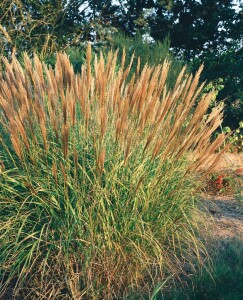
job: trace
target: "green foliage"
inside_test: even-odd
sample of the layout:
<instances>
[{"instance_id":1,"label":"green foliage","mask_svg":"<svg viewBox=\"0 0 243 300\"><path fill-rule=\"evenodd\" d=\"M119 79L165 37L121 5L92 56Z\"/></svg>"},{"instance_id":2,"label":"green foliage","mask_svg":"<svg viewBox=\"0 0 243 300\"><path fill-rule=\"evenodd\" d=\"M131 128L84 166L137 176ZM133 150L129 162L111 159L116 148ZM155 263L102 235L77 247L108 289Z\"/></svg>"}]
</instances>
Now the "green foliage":
<instances>
[{"instance_id":1,"label":"green foliage","mask_svg":"<svg viewBox=\"0 0 243 300\"><path fill-rule=\"evenodd\" d=\"M221 109L216 107L214 113L204 120L212 94L203 97L196 109L193 108L202 88L198 84L200 71L193 77L184 75L185 67L181 72L173 90L166 89L166 80L169 70L169 62L153 67L145 67L141 74L136 74L128 81L130 69L123 66L117 68L117 54L110 52L105 61L102 55L91 64L91 50L89 45L86 55L86 64L82 65L81 73L76 75L66 55L58 54L54 70L46 67L36 56L31 61L25 54L24 69L14 57L10 65L5 59L5 70L0 78L0 190L0 269L1 291L15 280L17 293L21 292L30 299L50 298L55 299L100 299L123 298L134 293L155 292L171 276L179 276L184 263L202 265L206 256L202 241L197 234L203 228L193 197L204 179L216 162L210 160L211 154L223 144L225 137L223 133L214 143L210 141L211 134L220 124ZM222 151L216 155L216 161L222 155ZM202 168L206 161L208 169Z\"/></svg>"}]
</instances>

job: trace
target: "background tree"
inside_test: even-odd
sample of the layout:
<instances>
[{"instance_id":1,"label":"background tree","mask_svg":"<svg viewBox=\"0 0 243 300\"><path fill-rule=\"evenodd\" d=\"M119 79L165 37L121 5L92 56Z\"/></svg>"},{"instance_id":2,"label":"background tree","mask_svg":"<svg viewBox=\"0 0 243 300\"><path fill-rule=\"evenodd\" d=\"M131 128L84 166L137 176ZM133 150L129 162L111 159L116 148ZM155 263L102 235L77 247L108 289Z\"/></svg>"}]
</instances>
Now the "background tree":
<instances>
[{"instance_id":1,"label":"background tree","mask_svg":"<svg viewBox=\"0 0 243 300\"><path fill-rule=\"evenodd\" d=\"M158 1L154 0L129 0L125 1L121 0L116 0L119 4L117 11L116 9L117 21L115 26L126 34L133 36L139 31L142 33L151 25L149 22L149 16L155 13L158 8L164 8L165 11L169 11L171 8L174 0L162 0Z\"/></svg>"},{"instance_id":2,"label":"background tree","mask_svg":"<svg viewBox=\"0 0 243 300\"><path fill-rule=\"evenodd\" d=\"M224 126L228 126L232 129L235 129L239 127L239 123L243 120L243 71L243 48L239 49L237 44L237 46L233 46L221 53L209 53L202 58L197 58L193 60L192 69L197 70L200 64L204 63L204 70L202 74L201 80L207 80L207 82L212 82L213 86L218 90L217 101L223 101L225 105L225 111Z\"/></svg>"},{"instance_id":3,"label":"background tree","mask_svg":"<svg viewBox=\"0 0 243 300\"><path fill-rule=\"evenodd\" d=\"M83 5L86 1L78 0L6 0L0 2L0 34L1 50L2 54L8 55L15 48L19 53L30 50L31 52L35 51L44 55L55 51L69 47L71 45L78 45L79 38L83 36L87 26L87 21L85 18L85 10L88 8Z\"/></svg>"},{"instance_id":4,"label":"background tree","mask_svg":"<svg viewBox=\"0 0 243 300\"><path fill-rule=\"evenodd\" d=\"M203 0L199 1L195 0L175 0L170 12L163 7L156 7L154 13L150 15L149 24L152 37L156 40L163 40L168 34L171 41L171 46L175 54L180 57L184 57L192 66L192 70L196 70L200 64L204 63L205 66L202 75L202 80L212 81L215 86L220 79L220 84L221 88L218 92L217 101L224 101L225 105L225 115L224 125L229 126L233 129L237 128L243 116L243 93L242 89L243 83L242 73L243 65L243 46L242 42L243 38L243 3L236 9L232 0Z\"/></svg>"}]
</instances>

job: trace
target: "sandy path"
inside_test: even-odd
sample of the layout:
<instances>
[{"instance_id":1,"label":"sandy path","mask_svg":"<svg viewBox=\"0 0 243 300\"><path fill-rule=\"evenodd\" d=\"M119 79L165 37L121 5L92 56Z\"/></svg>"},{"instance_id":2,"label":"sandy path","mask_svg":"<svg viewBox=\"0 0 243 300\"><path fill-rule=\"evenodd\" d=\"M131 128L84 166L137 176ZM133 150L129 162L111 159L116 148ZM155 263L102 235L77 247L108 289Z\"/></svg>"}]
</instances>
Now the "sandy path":
<instances>
[{"instance_id":1,"label":"sandy path","mask_svg":"<svg viewBox=\"0 0 243 300\"><path fill-rule=\"evenodd\" d=\"M212 233L215 238L222 240L232 239L232 238L236 237L243 240L243 207L239 205L239 204L233 197L217 196L216 197L204 199L202 200L204 205L208 211L209 214L211 215L214 222L214 226L212 226Z\"/></svg>"}]
</instances>

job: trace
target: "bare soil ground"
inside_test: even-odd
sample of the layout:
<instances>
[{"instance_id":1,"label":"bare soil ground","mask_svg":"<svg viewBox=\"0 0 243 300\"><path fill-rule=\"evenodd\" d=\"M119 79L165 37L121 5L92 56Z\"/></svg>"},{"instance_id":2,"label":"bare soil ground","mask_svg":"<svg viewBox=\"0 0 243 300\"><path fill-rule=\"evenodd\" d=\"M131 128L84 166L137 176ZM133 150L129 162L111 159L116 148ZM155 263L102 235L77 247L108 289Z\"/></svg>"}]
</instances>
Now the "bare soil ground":
<instances>
[{"instance_id":1,"label":"bare soil ground","mask_svg":"<svg viewBox=\"0 0 243 300\"><path fill-rule=\"evenodd\" d=\"M212 229L212 233L213 237L220 240L224 240L224 242L233 238L243 239L243 208L239 204L233 197L217 196L215 197L207 197L207 199L204 198L202 201L208 212L212 217L212 222L213 224Z\"/></svg>"},{"instance_id":2,"label":"bare soil ground","mask_svg":"<svg viewBox=\"0 0 243 300\"><path fill-rule=\"evenodd\" d=\"M222 158L222 159L217 167L216 171L230 170L234 170L239 168L243 168L243 153L225 153Z\"/></svg>"}]
</instances>

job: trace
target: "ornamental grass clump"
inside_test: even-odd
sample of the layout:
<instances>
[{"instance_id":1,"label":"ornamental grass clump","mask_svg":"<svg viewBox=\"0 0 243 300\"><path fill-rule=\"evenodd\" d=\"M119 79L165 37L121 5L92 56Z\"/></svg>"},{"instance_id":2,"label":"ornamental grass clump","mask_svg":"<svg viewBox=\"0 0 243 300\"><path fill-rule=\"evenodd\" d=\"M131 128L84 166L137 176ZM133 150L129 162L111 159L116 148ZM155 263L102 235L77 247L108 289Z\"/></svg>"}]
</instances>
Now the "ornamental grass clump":
<instances>
[{"instance_id":1,"label":"ornamental grass clump","mask_svg":"<svg viewBox=\"0 0 243 300\"><path fill-rule=\"evenodd\" d=\"M211 135L220 124L222 117L222 107L216 107L210 114L206 115L212 94L200 96L203 85L198 85L201 68L196 75L184 76L185 68L181 72L172 91L166 87L166 79L170 70L170 64L167 60L161 65L139 69L139 63L135 74L129 75L132 62L128 68L124 68L125 52L121 66L117 67L117 53L110 52L105 59L101 53L91 65L91 45L87 47L86 62L82 67L80 74L75 74L66 54L58 53L54 70L48 67L35 56L33 61L25 54L23 67L14 56L11 62L4 59L4 70L0 75L0 238L0 267L1 293L10 285L15 287L14 293L19 293L30 299L123 299L134 293L153 293L155 287L162 286L167 279L181 274L184 263L203 263L203 245L197 234L199 230L197 210L194 201L194 195L204 177L212 171L223 152L224 134L219 135L212 143Z\"/></svg>"}]
</instances>

